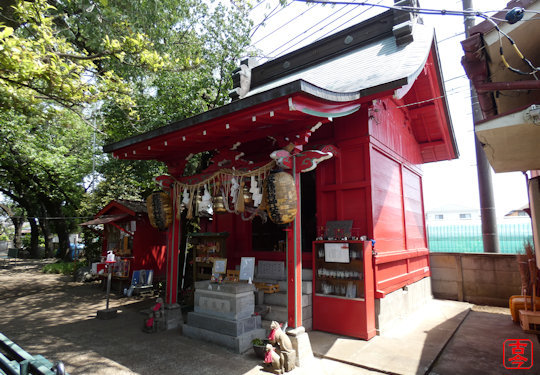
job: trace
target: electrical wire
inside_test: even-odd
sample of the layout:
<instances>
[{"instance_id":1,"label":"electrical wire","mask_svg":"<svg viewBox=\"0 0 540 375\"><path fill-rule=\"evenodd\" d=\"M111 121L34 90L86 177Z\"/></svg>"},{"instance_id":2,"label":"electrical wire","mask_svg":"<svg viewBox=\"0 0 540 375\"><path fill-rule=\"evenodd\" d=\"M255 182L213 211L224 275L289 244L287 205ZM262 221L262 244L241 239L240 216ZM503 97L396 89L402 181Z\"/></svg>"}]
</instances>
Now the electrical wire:
<instances>
[{"instance_id":1,"label":"electrical wire","mask_svg":"<svg viewBox=\"0 0 540 375\"><path fill-rule=\"evenodd\" d=\"M273 17L278 14L290 5L294 3L294 0L291 0L291 1L284 6L282 6L278 1L278 3L274 9L266 16L263 19L256 27L252 28L253 32L252 30L250 37L251 39L253 36L262 25ZM279 8L279 10L275 10Z\"/></svg>"},{"instance_id":2,"label":"electrical wire","mask_svg":"<svg viewBox=\"0 0 540 375\"><path fill-rule=\"evenodd\" d=\"M372 9L374 8L370 6L370 7L349 19L338 26L317 39L318 40L319 40L327 36L332 33L336 30L340 28L349 22L353 19L363 14ZM378 0L380 1L376 4L378 4L385 0Z\"/></svg>"},{"instance_id":3,"label":"electrical wire","mask_svg":"<svg viewBox=\"0 0 540 375\"><path fill-rule=\"evenodd\" d=\"M321 32L323 30L327 27L341 19L341 17L338 17L325 25L321 27L317 30L309 35L308 35L300 40L279 53L279 55L283 55L284 54L288 51L297 46L317 33ZM350 19L338 26L338 28L345 24L354 18L358 16L357 15L353 15ZM348 14L354 10L354 8L350 10L344 15ZM325 36L315 39L315 41L319 40L324 37ZM315 25L313 26L315 26L319 25L322 21ZM329 18L325 18L323 21L324 21ZM340 9L344 9L346 8L342 8Z\"/></svg>"},{"instance_id":4,"label":"electrical wire","mask_svg":"<svg viewBox=\"0 0 540 375\"><path fill-rule=\"evenodd\" d=\"M451 39L465 34L464 30L463 32L457 33L450 36L449 36L437 41L438 45L439 44L443 42Z\"/></svg>"},{"instance_id":5,"label":"electrical wire","mask_svg":"<svg viewBox=\"0 0 540 375\"><path fill-rule=\"evenodd\" d=\"M332 13L324 19L313 25L304 31L294 37L285 43L284 43L270 52L269 55L271 56L277 51L278 51L296 39L307 33L307 32L315 27L321 23L327 20L347 7L345 6L344 6ZM312 36L315 33L311 33L308 37ZM353 3L351 4L355 4L357 3ZM298 43L294 44L297 45Z\"/></svg>"},{"instance_id":6,"label":"electrical wire","mask_svg":"<svg viewBox=\"0 0 540 375\"><path fill-rule=\"evenodd\" d=\"M506 68L515 73L522 75L533 75L536 80L538 80L536 74L540 69L540 68L533 65L530 60L525 57L519 49L517 45L514 41L510 36L500 29L496 22L489 17L485 15L479 16L483 18L492 23L492 24L498 33L499 41L499 51L501 59ZM503 35L510 43L519 57L532 71L530 72L525 72L511 66L510 66L505 57L503 47L501 35Z\"/></svg>"},{"instance_id":7,"label":"electrical wire","mask_svg":"<svg viewBox=\"0 0 540 375\"><path fill-rule=\"evenodd\" d=\"M359 2L359 3L347 1L321 0L294 0L294 1L310 3L330 4L339 5L351 5L377 7L394 10L408 12L416 14L433 15L445 15L468 16L473 16L482 18L491 23L499 33L500 53L501 59L506 68L507 68L513 72L522 75L532 75L538 80L536 73L540 71L540 68L533 65L529 59L524 56L512 38L502 31L494 20L484 12L473 10L452 10L438 9L420 8L408 6L396 6L384 5L379 3L375 4L366 2ZM517 54L520 58L531 70L531 72L525 72L513 67L508 64L503 51L501 33L509 41Z\"/></svg>"},{"instance_id":8,"label":"electrical wire","mask_svg":"<svg viewBox=\"0 0 540 375\"><path fill-rule=\"evenodd\" d=\"M281 29L297 19L306 13L314 9L321 4L315 4L315 6L309 7L304 11L290 20L286 22L287 23L281 25L268 34L253 43L253 45L260 43L263 40L272 35L276 32L281 30Z\"/></svg>"},{"instance_id":9,"label":"electrical wire","mask_svg":"<svg viewBox=\"0 0 540 375\"><path fill-rule=\"evenodd\" d=\"M255 10L258 6L267 1L268 0L262 0L258 2L250 11L251 12Z\"/></svg>"}]
</instances>

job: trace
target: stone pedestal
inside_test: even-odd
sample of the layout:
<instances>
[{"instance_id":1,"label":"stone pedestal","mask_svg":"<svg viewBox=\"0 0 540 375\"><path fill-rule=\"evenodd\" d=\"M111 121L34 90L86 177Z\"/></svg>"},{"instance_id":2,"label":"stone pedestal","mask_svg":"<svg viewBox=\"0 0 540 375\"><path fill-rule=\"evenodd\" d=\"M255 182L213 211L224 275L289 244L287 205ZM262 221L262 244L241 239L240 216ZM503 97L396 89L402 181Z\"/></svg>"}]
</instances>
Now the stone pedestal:
<instances>
[{"instance_id":1,"label":"stone pedestal","mask_svg":"<svg viewBox=\"0 0 540 375\"><path fill-rule=\"evenodd\" d=\"M305 331L304 327L301 326L294 329L288 330L287 334L290 338L294 349L296 352L296 366L301 367L306 365L310 361L314 358L308 334Z\"/></svg>"},{"instance_id":2,"label":"stone pedestal","mask_svg":"<svg viewBox=\"0 0 540 375\"><path fill-rule=\"evenodd\" d=\"M117 317L117 309L111 308L107 309L97 310L97 318L103 320L107 320L112 319Z\"/></svg>"},{"instance_id":3,"label":"stone pedestal","mask_svg":"<svg viewBox=\"0 0 540 375\"><path fill-rule=\"evenodd\" d=\"M171 304L165 306L165 329L169 330L175 329L183 326L183 320L181 308L179 304Z\"/></svg>"},{"instance_id":4,"label":"stone pedestal","mask_svg":"<svg viewBox=\"0 0 540 375\"><path fill-rule=\"evenodd\" d=\"M190 312L186 323L183 327L183 334L188 337L209 341L226 347L238 353L242 353L252 347L251 341L255 338L264 338L265 330L261 328L261 316L254 316L255 301L254 294L255 287L251 284L243 283L235 283L215 284L208 281L202 281L195 284L194 312Z\"/></svg>"}]
</instances>

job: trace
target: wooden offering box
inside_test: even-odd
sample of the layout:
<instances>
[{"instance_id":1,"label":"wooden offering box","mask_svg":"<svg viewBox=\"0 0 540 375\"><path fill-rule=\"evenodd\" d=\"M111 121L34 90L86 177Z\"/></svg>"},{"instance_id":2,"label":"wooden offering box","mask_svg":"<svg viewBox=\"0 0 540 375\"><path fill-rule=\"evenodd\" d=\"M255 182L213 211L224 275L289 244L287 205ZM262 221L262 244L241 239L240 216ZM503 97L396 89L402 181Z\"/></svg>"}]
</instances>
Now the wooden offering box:
<instances>
[{"instance_id":1,"label":"wooden offering box","mask_svg":"<svg viewBox=\"0 0 540 375\"><path fill-rule=\"evenodd\" d=\"M371 260L372 256L370 242L356 241L314 241L313 246L313 281L313 329L366 339L375 336L373 274Z\"/></svg>"}]
</instances>

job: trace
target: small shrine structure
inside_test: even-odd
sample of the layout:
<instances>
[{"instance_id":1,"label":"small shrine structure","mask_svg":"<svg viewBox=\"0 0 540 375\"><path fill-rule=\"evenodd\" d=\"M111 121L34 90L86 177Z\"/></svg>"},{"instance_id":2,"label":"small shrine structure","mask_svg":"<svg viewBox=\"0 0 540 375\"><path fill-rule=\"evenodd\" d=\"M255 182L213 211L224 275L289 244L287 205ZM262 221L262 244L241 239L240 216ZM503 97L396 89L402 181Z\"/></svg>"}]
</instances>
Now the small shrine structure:
<instances>
[{"instance_id":1,"label":"small shrine structure","mask_svg":"<svg viewBox=\"0 0 540 375\"><path fill-rule=\"evenodd\" d=\"M215 211L205 231L218 233L227 232L227 268L234 268L243 257L253 257L258 261L282 261L286 264L289 327L299 327L309 322L316 329L370 339L393 318L421 305L421 301L430 296L430 273L423 198L421 164L457 158L458 152L448 111L434 31L410 13L390 10L262 65L246 59L232 77L235 86L228 104L166 126L107 145L103 149L117 159L158 160L167 165L169 174L156 179L171 196L173 220L168 228L166 304L177 303L179 283L180 222L183 215L208 215L208 202ZM292 177L294 198L293 221L284 226L263 219L270 214L268 178L279 166ZM209 168L196 176L184 176L184 166L193 155L207 151L212 157ZM313 306L307 315L302 308L302 269L313 274ZM329 223L349 222L351 231L329 233Z\"/></svg>"},{"instance_id":2,"label":"small shrine structure","mask_svg":"<svg viewBox=\"0 0 540 375\"><path fill-rule=\"evenodd\" d=\"M117 199L110 202L95 215L94 219L81 224L85 226L103 225L102 240L102 258L105 258L108 251L112 251L116 256L116 262L113 277L118 280L131 281L133 271L140 270L153 271L154 280L165 279L166 273L167 232L158 230L151 225L145 202L121 199ZM101 267L97 263L95 271L99 274L100 269L104 269L104 260Z\"/></svg>"}]
</instances>

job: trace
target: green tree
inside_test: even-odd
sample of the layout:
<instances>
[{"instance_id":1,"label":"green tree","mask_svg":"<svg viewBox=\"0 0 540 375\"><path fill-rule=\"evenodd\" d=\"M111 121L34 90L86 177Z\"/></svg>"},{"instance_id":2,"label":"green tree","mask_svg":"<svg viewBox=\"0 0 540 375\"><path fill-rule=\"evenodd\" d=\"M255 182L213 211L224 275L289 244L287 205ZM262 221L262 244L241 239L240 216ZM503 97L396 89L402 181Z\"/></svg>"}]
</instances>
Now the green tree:
<instances>
[{"instance_id":1,"label":"green tree","mask_svg":"<svg viewBox=\"0 0 540 375\"><path fill-rule=\"evenodd\" d=\"M9 0L0 3L0 134L6 141L0 147L0 191L26 211L32 228L32 248L35 256L37 249L37 236L40 230L47 241L52 233L58 233L62 254L68 254L68 233L77 223L67 217L92 215L110 199L122 198L141 199L154 188L151 178L165 171L164 166L154 162L128 162L111 159L98 152L100 145L176 121L225 103L231 85L229 74L249 43L250 24L248 14L250 7L247 2L223 2L184 0L64 0L36 0L31 1ZM89 117L97 115L95 108L100 108L98 120L89 121ZM90 186L89 177L97 179Z\"/></svg>"}]
</instances>

